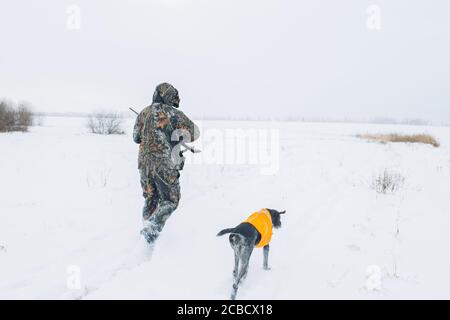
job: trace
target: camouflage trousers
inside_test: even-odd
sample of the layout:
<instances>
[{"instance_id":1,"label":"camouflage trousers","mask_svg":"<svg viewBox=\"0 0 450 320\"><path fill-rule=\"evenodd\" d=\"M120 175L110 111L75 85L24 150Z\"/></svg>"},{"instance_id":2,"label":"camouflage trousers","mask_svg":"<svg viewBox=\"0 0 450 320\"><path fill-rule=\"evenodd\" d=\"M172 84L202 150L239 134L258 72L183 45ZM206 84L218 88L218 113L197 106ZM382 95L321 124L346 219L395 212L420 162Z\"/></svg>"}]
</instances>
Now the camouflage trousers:
<instances>
[{"instance_id":1,"label":"camouflage trousers","mask_svg":"<svg viewBox=\"0 0 450 320\"><path fill-rule=\"evenodd\" d=\"M144 227L141 233L151 245L157 239L167 220L177 207L180 199L179 171L162 166L155 168L148 166L140 170L141 184L145 201L143 212Z\"/></svg>"}]
</instances>

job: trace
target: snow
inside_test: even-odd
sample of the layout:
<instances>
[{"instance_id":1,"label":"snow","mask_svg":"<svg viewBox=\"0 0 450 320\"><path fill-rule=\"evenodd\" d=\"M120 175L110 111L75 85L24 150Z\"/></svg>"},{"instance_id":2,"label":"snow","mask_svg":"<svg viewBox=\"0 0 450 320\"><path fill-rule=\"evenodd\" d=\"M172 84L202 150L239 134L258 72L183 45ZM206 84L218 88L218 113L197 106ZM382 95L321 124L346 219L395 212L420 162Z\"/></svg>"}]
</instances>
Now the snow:
<instances>
[{"instance_id":1,"label":"snow","mask_svg":"<svg viewBox=\"0 0 450 320\"><path fill-rule=\"evenodd\" d=\"M142 200L136 161L137 149L131 138L132 120L126 122L126 136L99 136L88 133L83 118L47 117L42 127L32 127L29 133L0 134L0 277L0 299L229 299L232 282L233 253L226 237L216 238L218 230L237 225L254 211L264 207L286 210L282 228L274 232L269 260L270 271L262 270L262 250L254 250L248 276L239 289L238 299L350 299L450 298L450 258L447 253L450 235L450 128L390 125L327 123L202 121L203 137L212 132L223 133L228 129L238 128L280 134L272 160L279 160L277 170L267 175L259 164L236 164L190 159L181 176L182 199L178 210L171 216L152 254L140 238ZM441 142L441 148L412 144L381 144L356 138L357 133L431 133ZM374 177L385 169L393 170L405 177L405 184L394 194L378 194L371 186ZM207 149L224 141L211 139L197 144L205 152L201 157L213 154Z\"/></svg>"}]
</instances>

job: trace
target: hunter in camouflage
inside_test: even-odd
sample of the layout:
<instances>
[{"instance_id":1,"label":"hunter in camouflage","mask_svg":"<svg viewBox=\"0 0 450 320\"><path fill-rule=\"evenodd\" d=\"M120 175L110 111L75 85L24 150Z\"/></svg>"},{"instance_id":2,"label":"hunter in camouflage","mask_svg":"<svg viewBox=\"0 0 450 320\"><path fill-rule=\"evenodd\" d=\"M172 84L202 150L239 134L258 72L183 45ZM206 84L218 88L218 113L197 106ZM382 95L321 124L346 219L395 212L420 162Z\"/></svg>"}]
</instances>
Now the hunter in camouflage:
<instances>
[{"instance_id":1,"label":"hunter in camouflage","mask_svg":"<svg viewBox=\"0 0 450 320\"><path fill-rule=\"evenodd\" d=\"M156 240L170 215L176 210L180 199L179 171L183 168L184 160L180 148L180 141L191 142L199 138L199 129L184 113L178 110L180 101L177 89L166 82L157 86L153 99L153 103L140 112L137 118L134 129L133 136L135 143L140 144L138 164L145 203L143 211L144 227L141 233L150 244Z\"/></svg>"}]
</instances>

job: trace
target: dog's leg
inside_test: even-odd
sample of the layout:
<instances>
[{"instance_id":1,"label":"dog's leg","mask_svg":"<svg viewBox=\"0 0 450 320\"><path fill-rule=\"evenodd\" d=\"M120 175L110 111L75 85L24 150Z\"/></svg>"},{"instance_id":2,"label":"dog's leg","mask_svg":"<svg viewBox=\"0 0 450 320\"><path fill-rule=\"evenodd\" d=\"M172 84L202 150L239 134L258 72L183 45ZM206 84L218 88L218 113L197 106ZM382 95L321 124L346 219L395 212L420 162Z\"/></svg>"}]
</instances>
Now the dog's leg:
<instances>
[{"instance_id":1,"label":"dog's leg","mask_svg":"<svg viewBox=\"0 0 450 320\"><path fill-rule=\"evenodd\" d=\"M234 257L235 259L234 263L233 276L234 281L235 281L238 274L239 263L240 249L240 245L238 244L239 240L239 237L236 235L230 235L229 240L232 248L234 252Z\"/></svg>"},{"instance_id":2,"label":"dog's leg","mask_svg":"<svg viewBox=\"0 0 450 320\"><path fill-rule=\"evenodd\" d=\"M268 260L270 247L269 245L265 245L263 249L263 269L266 270L270 270L270 268L268 266Z\"/></svg>"},{"instance_id":3,"label":"dog's leg","mask_svg":"<svg viewBox=\"0 0 450 320\"><path fill-rule=\"evenodd\" d=\"M242 279L245 278L248 272L249 263L250 259L253 249L253 245L247 244L241 248L240 253L241 251L240 258L240 264L239 273L234 282L231 297L232 300L235 300L238 288L239 285Z\"/></svg>"},{"instance_id":4,"label":"dog's leg","mask_svg":"<svg viewBox=\"0 0 450 320\"><path fill-rule=\"evenodd\" d=\"M250 258L254 247L252 246L254 245L248 245L244 246L242 251L243 251L241 255L241 268L239 277L238 282L239 285L240 281L246 278L248 271Z\"/></svg>"},{"instance_id":5,"label":"dog's leg","mask_svg":"<svg viewBox=\"0 0 450 320\"><path fill-rule=\"evenodd\" d=\"M237 248L234 251L234 258L235 258L233 274L234 280L236 280L237 274L238 276L239 262L239 252Z\"/></svg>"}]
</instances>

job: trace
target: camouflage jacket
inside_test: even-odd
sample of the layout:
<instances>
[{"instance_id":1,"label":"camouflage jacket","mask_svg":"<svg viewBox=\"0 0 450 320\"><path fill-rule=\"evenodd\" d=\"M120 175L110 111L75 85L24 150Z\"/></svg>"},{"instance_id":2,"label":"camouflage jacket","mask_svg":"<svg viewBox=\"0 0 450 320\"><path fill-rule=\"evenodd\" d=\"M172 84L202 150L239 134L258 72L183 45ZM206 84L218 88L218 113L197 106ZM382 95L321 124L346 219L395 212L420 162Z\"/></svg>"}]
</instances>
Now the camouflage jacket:
<instances>
[{"instance_id":1,"label":"camouflage jacket","mask_svg":"<svg viewBox=\"0 0 450 320\"><path fill-rule=\"evenodd\" d=\"M170 105L170 101L164 100L164 96L160 99L154 97L154 103L143 110L138 116L134 127L133 138L135 143L140 144L138 163L140 169L150 166L164 166L176 169L177 160L173 158L172 152L175 146L179 145L180 141L179 137L182 136L182 140L186 142L194 141L199 138L199 129L183 112Z\"/></svg>"}]
</instances>

